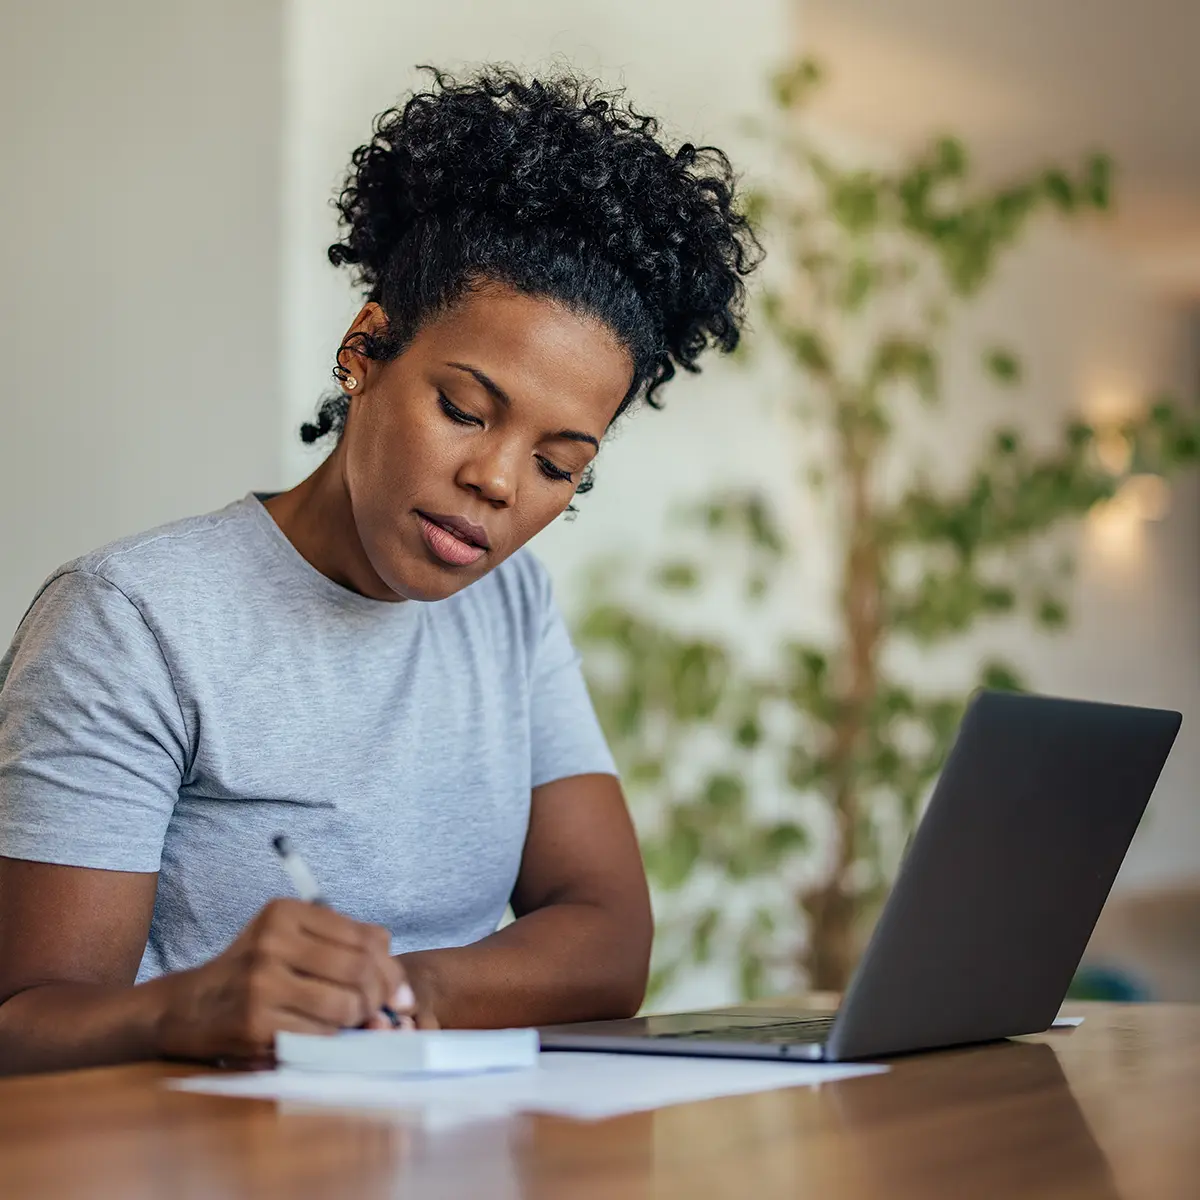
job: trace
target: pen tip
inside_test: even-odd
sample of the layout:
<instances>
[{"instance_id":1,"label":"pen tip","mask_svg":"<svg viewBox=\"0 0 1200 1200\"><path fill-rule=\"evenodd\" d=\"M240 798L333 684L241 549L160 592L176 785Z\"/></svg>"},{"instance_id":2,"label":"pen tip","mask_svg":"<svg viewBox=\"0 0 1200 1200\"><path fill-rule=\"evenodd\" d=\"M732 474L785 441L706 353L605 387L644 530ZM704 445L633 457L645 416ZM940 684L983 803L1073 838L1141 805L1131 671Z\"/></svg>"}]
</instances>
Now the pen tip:
<instances>
[{"instance_id":1,"label":"pen tip","mask_svg":"<svg viewBox=\"0 0 1200 1200\"><path fill-rule=\"evenodd\" d=\"M273 844L278 854L286 856L290 851L290 847L288 839L285 835L280 834L273 838Z\"/></svg>"}]
</instances>

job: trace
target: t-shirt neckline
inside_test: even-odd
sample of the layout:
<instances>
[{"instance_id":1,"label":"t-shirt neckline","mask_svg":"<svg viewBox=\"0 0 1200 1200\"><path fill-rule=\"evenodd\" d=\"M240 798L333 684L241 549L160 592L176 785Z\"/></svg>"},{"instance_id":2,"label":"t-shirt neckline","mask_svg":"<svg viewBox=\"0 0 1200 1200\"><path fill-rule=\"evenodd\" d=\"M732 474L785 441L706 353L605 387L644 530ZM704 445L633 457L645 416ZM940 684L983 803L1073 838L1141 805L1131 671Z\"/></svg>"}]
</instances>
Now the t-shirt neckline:
<instances>
[{"instance_id":1,"label":"t-shirt neckline","mask_svg":"<svg viewBox=\"0 0 1200 1200\"><path fill-rule=\"evenodd\" d=\"M265 506L264 501L280 493L250 491L245 495L243 503L257 525L263 530L276 558L298 580L344 609L397 620L410 619L419 611L420 602L409 600L395 601L381 600L365 596L350 589L326 576L304 557L293 544Z\"/></svg>"}]
</instances>

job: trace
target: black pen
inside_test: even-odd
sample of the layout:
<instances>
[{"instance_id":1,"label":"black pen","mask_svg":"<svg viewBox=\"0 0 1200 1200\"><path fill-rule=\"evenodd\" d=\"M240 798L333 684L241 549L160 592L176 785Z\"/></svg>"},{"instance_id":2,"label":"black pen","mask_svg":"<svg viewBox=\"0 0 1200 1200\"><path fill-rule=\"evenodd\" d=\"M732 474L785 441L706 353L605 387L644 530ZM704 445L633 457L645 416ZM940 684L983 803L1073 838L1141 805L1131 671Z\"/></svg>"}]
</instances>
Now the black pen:
<instances>
[{"instance_id":1,"label":"black pen","mask_svg":"<svg viewBox=\"0 0 1200 1200\"><path fill-rule=\"evenodd\" d=\"M327 902L316 879L307 863L291 845L288 838L281 834L273 838L273 845L283 868L291 880L301 900L317 905L328 907ZM392 1008L386 1004L381 1006L381 1011L395 1028L400 1026L400 1018Z\"/></svg>"}]
</instances>

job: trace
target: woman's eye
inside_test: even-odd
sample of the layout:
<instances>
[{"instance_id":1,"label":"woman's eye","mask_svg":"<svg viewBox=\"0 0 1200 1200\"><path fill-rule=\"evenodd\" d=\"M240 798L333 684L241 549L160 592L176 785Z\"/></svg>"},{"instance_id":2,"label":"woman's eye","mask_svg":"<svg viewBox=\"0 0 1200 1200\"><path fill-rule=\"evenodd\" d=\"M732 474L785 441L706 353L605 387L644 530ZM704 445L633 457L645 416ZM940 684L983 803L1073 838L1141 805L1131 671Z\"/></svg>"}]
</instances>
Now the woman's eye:
<instances>
[{"instance_id":1,"label":"woman's eye","mask_svg":"<svg viewBox=\"0 0 1200 1200\"><path fill-rule=\"evenodd\" d=\"M443 393L439 393L439 404L446 416L457 423L465 425L477 425L482 426L482 421L456 407Z\"/></svg>"},{"instance_id":2,"label":"woman's eye","mask_svg":"<svg viewBox=\"0 0 1200 1200\"><path fill-rule=\"evenodd\" d=\"M547 478L557 481L573 482L573 477L571 472L565 471L555 465L544 457L538 456L539 467Z\"/></svg>"}]
</instances>

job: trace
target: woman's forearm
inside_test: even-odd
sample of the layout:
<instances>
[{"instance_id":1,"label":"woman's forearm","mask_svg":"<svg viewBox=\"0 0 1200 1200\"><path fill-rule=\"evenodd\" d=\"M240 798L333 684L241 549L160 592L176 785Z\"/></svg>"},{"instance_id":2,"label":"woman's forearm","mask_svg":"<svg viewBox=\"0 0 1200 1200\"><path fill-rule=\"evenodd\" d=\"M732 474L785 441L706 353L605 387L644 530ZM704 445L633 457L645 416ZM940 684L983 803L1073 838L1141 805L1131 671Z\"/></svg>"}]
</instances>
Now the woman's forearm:
<instances>
[{"instance_id":1,"label":"woman's forearm","mask_svg":"<svg viewBox=\"0 0 1200 1200\"><path fill-rule=\"evenodd\" d=\"M634 1015L643 1000L648 974L650 938L629 931L612 913L596 905L581 903L552 904L530 913L479 942L467 946L410 953L398 956L413 983L419 1007L428 1007L443 1027L504 1027L626 1017Z\"/></svg>"},{"instance_id":2,"label":"woman's forearm","mask_svg":"<svg viewBox=\"0 0 1200 1200\"><path fill-rule=\"evenodd\" d=\"M170 981L166 977L135 986L115 986L73 983L51 983L25 989L0 1004L0 1074L15 1074L117 1064L156 1058L163 1055L160 1032Z\"/></svg>"}]
</instances>

